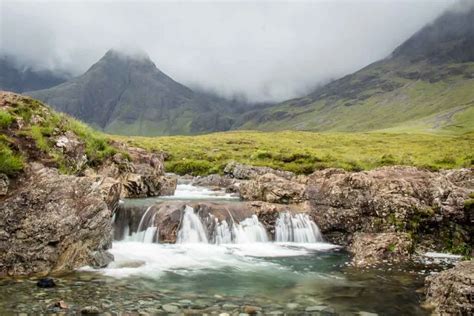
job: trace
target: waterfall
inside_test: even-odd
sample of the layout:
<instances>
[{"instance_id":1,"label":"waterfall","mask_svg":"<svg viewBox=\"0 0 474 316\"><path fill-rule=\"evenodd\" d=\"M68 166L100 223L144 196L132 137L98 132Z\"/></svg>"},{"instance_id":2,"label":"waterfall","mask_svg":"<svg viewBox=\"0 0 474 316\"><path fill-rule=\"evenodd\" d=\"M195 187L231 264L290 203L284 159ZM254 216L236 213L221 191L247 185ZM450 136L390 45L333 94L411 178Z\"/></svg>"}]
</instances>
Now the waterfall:
<instances>
[{"instance_id":1,"label":"waterfall","mask_svg":"<svg viewBox=\"0 0 474 316\"><path fill-rule=\"evenodd\" d=\"M267 233L264 226L260 223L256 215L252 215L252 217L246 219L239 223L234 225L235 243L263 242L268 242L268 238Z\"/></svg>"},{"instance_id":2,"label":"waterfall","mask_svg":"<svg viewBox=\"0 0 474 316\"><path fill-rule=\"evenodd\" d=\"M177 238L177 243L208 243L207 234L201 221L198 215L195 214L193 208L189 206L186 206L183 217L180 230L179 230Z\"/></svg>"},{"instance_id":3,"label":"waterfall","mask_svg":"<svg viewBox=\"0 0 474 316\"><path fill-rule=\"evenodd\" d=\"M232 223L230 227L226 220L218 222L218 219L215 219L215 226L214 230L215 242L217 244L244 243L263 242L268 242L268 236L264 226L260 223L256 215L251 215L253 216L244 220L239 223L235 223L232 218Z\"/></svg>"},{"instance_id":4,"label":"waterfall","mask_svg":"<svg viewBox=\"0 0 474 316\"><path fill-rule=\"evenodd\" d=\"M142 215L136 232L134 232L130 235L129 231L130 231L128 226L126 226L123 232L123 239L126 241L134 241L146 243L152 243L156 240L157 243L159 234L158 228L155 226L155 222L156 212L151 216L151 211L152 207L148 207L143 215Z\"/></svg>"},{"instance_id":5,"label":"waterfall","mask_svg":"<svg viewBox=\"0 0 474 316\"><path fill-rule=\"evenodd\" d=\"M285 213L280 213L279 217L276 222L275 227L275 241L280 242L286 242L309 243L322 242L323 240L322 236L317 225L310 218L307 214L291 214L287 212Z\"/></svg>"}]
</instances>

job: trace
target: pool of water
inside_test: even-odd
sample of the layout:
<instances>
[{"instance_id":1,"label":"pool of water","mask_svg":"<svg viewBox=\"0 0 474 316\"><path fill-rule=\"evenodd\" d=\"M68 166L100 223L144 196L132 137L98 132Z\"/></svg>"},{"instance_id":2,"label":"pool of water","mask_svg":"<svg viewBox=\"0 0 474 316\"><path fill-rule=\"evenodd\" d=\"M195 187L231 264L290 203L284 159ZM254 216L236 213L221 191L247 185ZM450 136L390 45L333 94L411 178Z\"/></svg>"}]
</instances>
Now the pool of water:
<instances>
[{"instance_id":1,"label":"pool of water","mask_svg":"<svg viewBox=\"0 0 474 316\"><path fill-rule=\"evenodd\" d=\"M163 306L172 305L182 311L192 311L196 314L226 311L230 313L242 311L246 305L257 306L263 313L278 312L294 314L303 314L312 309L325 309L327 314L356 314L362 311L388 315L427 315L420 307L422 295L416 291L423 285L423 275L415 267L388 266L378 270L358 270L347 266L348 255L340 249L324 244L303 245L270 243L266 244L216 245L200 244L170 245L129 242L115 242L112 249L116 261L106 269L98 270L87 268L66 275L54 276L57 286L50 289L41 289L36 286L35 279L4 279L0 281L0 314L55 312L54 303L63 300L68 305L70 314L88 305L95 305L102 311L114 314L164 313Z\"/></svg>"}]
</instances>

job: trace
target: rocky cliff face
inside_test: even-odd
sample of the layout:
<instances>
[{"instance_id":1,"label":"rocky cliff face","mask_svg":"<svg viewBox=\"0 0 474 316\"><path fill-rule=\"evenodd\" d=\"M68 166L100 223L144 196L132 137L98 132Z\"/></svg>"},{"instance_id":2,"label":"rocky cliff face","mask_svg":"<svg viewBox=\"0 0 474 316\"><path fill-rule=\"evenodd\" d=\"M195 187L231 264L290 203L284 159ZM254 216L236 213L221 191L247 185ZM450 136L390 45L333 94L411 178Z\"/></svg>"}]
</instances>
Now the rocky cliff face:
<instances>
[{"instance_id":1,"label":"rocky cliff face","mask_svg":"<svg viewBox=\"0 0 474 316\"><path fill-rule=\"evenodd\" d=\"M40 164L33 163L27 167L24 174L16 180L14 187L0 205L0 275L17 275L44 274L55 271L66 271L86 265L104 267L114 258L106 251L111 245L111 222L112 212L118 203L120 188L118 182L113 179L100 177L96 178L68 176L59 174L57 170L45 167Z\"/></svg>"}]
</instances>

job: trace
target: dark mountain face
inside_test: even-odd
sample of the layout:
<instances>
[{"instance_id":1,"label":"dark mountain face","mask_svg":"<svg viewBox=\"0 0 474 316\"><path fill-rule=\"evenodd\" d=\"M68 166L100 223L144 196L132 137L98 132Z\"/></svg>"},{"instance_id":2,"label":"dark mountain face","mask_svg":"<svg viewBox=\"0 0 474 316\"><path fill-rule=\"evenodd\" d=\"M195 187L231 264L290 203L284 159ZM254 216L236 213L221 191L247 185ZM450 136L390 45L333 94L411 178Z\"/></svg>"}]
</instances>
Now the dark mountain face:
<instances>
[{"instance_id":1,"label":"dark mountain face","mask_svg":"<svg viewBox=\"0 0 474 316\"><path fill-rule=\"evenodd\" d=\"M396 49L393 54L394 57L404 57L408 58L413 62L424 60L434 63L459 62L465 62L474 61L474 9L466 12L452 11L446 13L433 22L422 29Z\"/></svg>"},{"instance_id":2,"label":"dark mountain face","mask_svg":"<svg viewBox=\"0 0 474 316\"><path fill-rule=\"evenodd\" d=\"M36 71L31 68L18 66L12 57L4 56L0 58L0 90L10 91L19 93L23 92L48 88L59 84L66 81L69 77L66 75L62 75L54 73L50 71Z\"/></svg>"},{"instance_id":3,"label":"dark mountain face","mask_svg":"<svg viewBox=\"0 0 474 316\"><path fill-rule=\"evenodd\" d=\"M121 134L140 135L155 135L186 134L226 130L230 129L233 123L232 114L234 110L231 102L219 98L196 92L176 82L158 69L152 61L146 56L130 56L111 50L83 75L51 89L31 92L30 95L43 101L61 111L72 115L84 121L109 132Z\"/></svg>"}]
</instances>

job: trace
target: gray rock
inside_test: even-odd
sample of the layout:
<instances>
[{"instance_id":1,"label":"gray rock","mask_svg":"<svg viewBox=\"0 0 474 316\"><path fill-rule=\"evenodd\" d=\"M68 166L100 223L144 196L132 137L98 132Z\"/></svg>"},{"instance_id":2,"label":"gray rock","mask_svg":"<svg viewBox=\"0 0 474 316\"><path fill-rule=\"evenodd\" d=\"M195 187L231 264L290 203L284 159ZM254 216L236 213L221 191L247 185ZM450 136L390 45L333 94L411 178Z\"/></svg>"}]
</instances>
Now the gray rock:
<instances>
[{"instance_id":1,"label":"gray rock","mask_svg":"<svg viewBox=\"0 0 474 316\"><path fill-rule=\"evenodd\" d=\"M376 234L366 233L356 233L354 235L352 243L349 249L354 255L352 260L352 264L358 267L363 267L375 265L383 263L403 262L409 259L412 246L412 240L407 233L380 233Z\"/></svg>"},{"instance_id":2,"label":"gray rock","mask_svg":"<svg viewBox=\"0 0 474 316\"><path fill-rule=\"evenodd\" d=\"M93 315L100 314L101 312L99 308L95 306L87 306L81 309L81 314L89 315Z\"/></svg>"},{"instance_id":3,"label":"gray rock","mask_svg":"<svg viewBox=\"0 0 474 316\"><path fill-rule=\"evenodd\" d=\"M112 212L111 205L118 203L120 188L118 182L112 180L108 182L100 178L78 177L59 174L56 170L45 167L39 164L31 164L26 170L24 175L18 179L18 188L7 197L0 205L0 275L27 275L35 273L48 273L52 271L69 271L85 265L89 265L98 267L106 265L112 258L105 250L111 246L111 218Z\"/></svg>"},{"instance_id":4,"label":"gray rock","mask_svg":"<svg viewBox=\"0 0 474 316\"><path fill-rule=\"evenodd\" d=\"M9 183L9 178L6 176L8 175L2 174L0 172L0 196L6 195L8 193Z\"/></svg>"},{"instance_id":5,"label":"gray rock","mask_svg":"<svg viewBox=\"0 0 474 316\"><path fill-rule=\"evenodd\" d=\"M459 262L455 267L444 271L436 275L430 276L425 279L425 283L427 303L435 308L435 313L442 315L470 315L474 314L474 303L473 299L474 293L474 260Z\"/></svg>"},{"instance_id":6,"label":"gray rock","mask_svg":"<svg viewBox=\"0 0 474 316\"><path fill-rule=\"evenodd\" d=\"M316 305L318 306L309 306L305 308L305 311L308 312L320 312L325 310L329 307L321 305Z\"/></svg>"},{"instance_id":7,"label":"gray rock","mask_svg":"<svg viewBox=\"0 0 474 316\"><path fill-rule=\"evenodd\" d=\"M177 313L179 311L179 307L175 305L171 304L164 304L163 306L162 304L162 309L167 312L170 313Z\"/></svg>"},{"instance_id":8,"label":"gray rock","mask_svg":"<svg viewBox=\"0 0 474 316\"><path fill-rule=\"evenodd\" d=\"M290 303L286 304L286 307L291 310L297 309L299 306L299 304L297 303Z\"/></svg>"}]
</instances>

